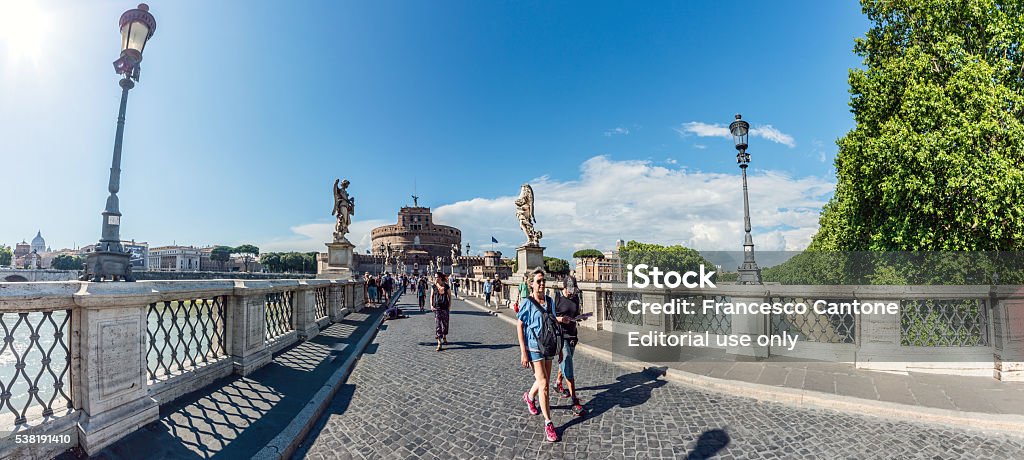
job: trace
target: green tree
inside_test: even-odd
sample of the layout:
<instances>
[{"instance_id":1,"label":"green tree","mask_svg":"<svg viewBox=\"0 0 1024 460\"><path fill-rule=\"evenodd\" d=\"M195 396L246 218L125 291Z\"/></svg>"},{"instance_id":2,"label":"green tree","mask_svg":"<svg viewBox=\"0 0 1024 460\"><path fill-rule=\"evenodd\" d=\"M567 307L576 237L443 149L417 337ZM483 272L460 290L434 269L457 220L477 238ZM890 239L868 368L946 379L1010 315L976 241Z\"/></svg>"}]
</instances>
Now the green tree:
<instances>
[{"instance_id":1,"label":"green tree","mask_svg":"<svg viewBox=\"0 0 1024 460\"><path fill-rule=\"evenodd\" d=\"M223 271L225 263L230 260L230 255L234 252L234 248L225 246L217 246L212 249L210 256L211 260L218 263L221 271Z\"/></svg>"},{"instance_id":2,"label":"green tree","mask_svg":"<svg viewBox=\"0 0 1024 460\"><path fill-rule=\"evenodd\" d=\"M84 266L84 261L81 257L64 254L60 254L53 259L51 263L51 268L59 270L81 270Z\"/></svg>"},{"instance_id":3,"label":"green tree","mask_svg":"<svg viewBox=\"0 0 1024 460\"><path fill-rule=\"evenodd\" d=\"M4 245L0 245L0 266L8 266L12 265L13 253L10 247Z\"/></svg>"},{"instance_id":4,"label":"green tree","mask_svg":"<svg viewBox=\"0 0 1024 460\"><path fill-rule=\"evenodd\" d=\"M246 273L249 271L249 265L255 258L259 253L259 248L253 245L249 244L244 244L234 248L234 253L241 254Z\"/></svg>"},{"instance_id":5,"label":"green tree","mask_svg":"<svg viewBox=\"0 0 1024 460\"><path fill-rule=\"evenodd\" d=\"M261 262L268 271L278 273L284 271L284 267L281 258L281 253L271 252L273 253L265 253L260 256Z\"/></svg>"},{"instance_id":6,"label":"green tree","mask_svg":"<svg viewBox=\"0 0 1024 460\"><path fill-rule=\"evenodd\" d=\"M582 249L584 250L579 250L573 253L572 258L592 258L603 259L605 258L604 254L600 251L596 249Z\"/></svg>"},{"instance_id":7,"label":"green tree","mask_svg":"<svg viewBox=\"0 0 1024 460\"><path fill-rule=\"evenodd\" d=\"M1022 250L1024 244L1024 83L1024 4L1018 0L862 0L862 9L872 24L865 38L856 40L854 51L864 58L864 68L850 70L849 81L855 128L837 141L837 190L820 217L820 229L808 249L815 251L937 251ZM901 267L891 267L884 278L899 279Z\"/></svg>"},{"instance_id":8,"label":"green tree","mask_svg":"<svg viewBox=\"0 0 1024 460\"><path fill-rule=\"evenodd\" d=\"M666 246L638 242L631 240L622 247L619 252L623 267L629 264L646 264L650 266L656 266L663 270L669 270L682 272L693 270L698 270L700 265L704 265L707 270L715 270L715 264L705 258L697 251L680 245ZM717 279L715 275L711 279Z\"/></svg>"},{"instance_id":9,"label":"green tree","mask_svg":"<svg viewBox=\"0 0 1024 460\"><path fill-rule=\"evenodd\" d=\"M544 257L545 270L549 273L557 275L566 275L569 271L569 264L566 260L558 258L550 257Z\"/></svg>"}]
</instances>

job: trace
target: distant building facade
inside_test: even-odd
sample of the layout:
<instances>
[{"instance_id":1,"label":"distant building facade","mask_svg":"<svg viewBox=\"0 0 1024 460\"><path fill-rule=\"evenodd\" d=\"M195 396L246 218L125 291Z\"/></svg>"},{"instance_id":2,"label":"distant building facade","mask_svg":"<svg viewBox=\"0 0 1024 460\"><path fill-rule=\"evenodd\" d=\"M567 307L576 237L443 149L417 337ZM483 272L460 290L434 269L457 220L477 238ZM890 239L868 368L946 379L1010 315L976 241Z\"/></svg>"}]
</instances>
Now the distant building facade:
<instances>
[{"instance_id":1,"label":"distant building facade","mask_svg":"<svg viewBox=\"0 0 1024 460\"><path fill-rule=\"evenodd\" d=\"M149 248L148 257L147 269L151 271L200 271L201 250L192 246L161 246L157 247Z\"/></svg>"},{"instance_id":2,"label":"distant building facade","mask_svg":"<svg viewBox=\"0 0 1024 460\"><path fill-rule=\"evenodd\" d=\"M578 281L584 281L593 282L597 281L612 282L619 282L623 281L623 269L619 253L619 251L624 245L624 241L620 240L616 243L616 249L611 251L603 251L603 258L597 257L575 258L576 269L575 273Z\"/></svg>"},{"instance_id":3,"label":"distant building facade","mask_svg":"<svg viewBox=\"0 0 1024 460\"><path fill-rule=\"evenodd\" d=\"M451 226L438 224L434 221L430 207L401 207L395 224L378 227L371 230L371 254L356 254L356 272L375 272L383 269L394 270L394 259L398 258L404 262L407 273L424 273L432 261L436 263L439 256L442 260L441 268L445 273L450 272L452 263L451 257L452 247L461 248L461 230ZM393 258L392 263L386 268L381 263L390 243ZM461 249L456 249L457 260Z\"/></svg>"}]
</instances>

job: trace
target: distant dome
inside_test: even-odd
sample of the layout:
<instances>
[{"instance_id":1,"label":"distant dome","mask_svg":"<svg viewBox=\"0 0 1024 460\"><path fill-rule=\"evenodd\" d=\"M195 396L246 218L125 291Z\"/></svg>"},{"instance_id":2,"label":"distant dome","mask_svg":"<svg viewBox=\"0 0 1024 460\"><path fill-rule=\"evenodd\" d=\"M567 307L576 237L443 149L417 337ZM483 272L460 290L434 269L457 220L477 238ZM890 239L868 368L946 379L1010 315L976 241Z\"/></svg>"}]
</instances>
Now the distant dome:
<instances>
[{"instance_id":1,"label":"distant dome","mask_svg":"<svg viewBox=\"0 0 1024 460\"><path fill-rule=\"evenodd\" d=\"M45 240L41 235L41 231L37 231L37 234L35 238L33 238L31 245L32 250L38 253L45 252L46 246Z\"/></svg>"}]
</instances>

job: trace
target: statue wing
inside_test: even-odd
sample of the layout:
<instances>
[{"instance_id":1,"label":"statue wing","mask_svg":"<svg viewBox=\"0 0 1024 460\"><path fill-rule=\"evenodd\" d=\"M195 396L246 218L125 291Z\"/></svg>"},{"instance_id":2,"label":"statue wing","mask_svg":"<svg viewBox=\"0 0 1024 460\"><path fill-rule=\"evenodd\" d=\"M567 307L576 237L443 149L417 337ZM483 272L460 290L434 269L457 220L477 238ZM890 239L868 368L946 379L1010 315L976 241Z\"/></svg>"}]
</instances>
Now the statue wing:
<instances>
[{"instance_id":1,"label":"statue wing","mask_svg":"<svg viewBox=\"0 0 1024 460\"><path fill-rule=\"evenodd\" d=\"M526 189L525 197L526 204L528 211L527 217L529 221L535 223L536 221L535 217L534 194L532 188L528 183L525 187Z\"/></svg>"}]
</instances>

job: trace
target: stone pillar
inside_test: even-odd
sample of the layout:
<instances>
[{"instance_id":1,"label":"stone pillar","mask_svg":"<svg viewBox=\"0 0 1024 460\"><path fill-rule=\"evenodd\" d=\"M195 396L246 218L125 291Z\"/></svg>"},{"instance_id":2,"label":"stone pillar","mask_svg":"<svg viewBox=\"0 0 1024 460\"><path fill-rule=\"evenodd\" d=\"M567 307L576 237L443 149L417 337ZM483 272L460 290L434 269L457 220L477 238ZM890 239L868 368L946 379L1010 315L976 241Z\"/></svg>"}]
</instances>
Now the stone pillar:
<instances>
[{"instance_id":1,"label":"stone pillar","mask_svg":"<svg viewBox=\"0 0 1024 460\"><path fill-rule=\"evenodd\" d=\"M346 282L339 280L332 280L329 290L329 302L328 313L332 322L340 322L349 311L346 301Z\"/></svg>"},{"instance_id":2,"label":"stone pillar","mask_svg":"<svg viewBox=\"0 0 1024 460\"><path fill-rule=\"evenodd\" d=\"M248 287L245 281L236 281L233 295L229 298L227 307L228 343L228 350L233 363L234 373L245 376L250 374L271 361L272 355L266 346L265 291Z\"/></svg>"},{"instance_id":3,"label":"stone pillar","mask_svg":"<svg viewBox=\"0 0 1024 460\"><path fill-rule=\"evenodd\" d=\"M545 268L544 263L543 254L545 247L525 245L517 248L517 270L516 275L520 275L529 273L536 268Z\"/></svg>"},{"instance_id":4,"label":"stone pillar","mask_svg":"<svg viewBox=\"0 0 1024 460\"><path fill-rule=\"evenodd\" d=\"M856 332L857 336L856 341L858 345L856 355L855 368L860 369L891 372L907 372L907 358L901 349L901 338L900 315L893 315L881 313L859 315ZM884 303L894 302L900 304L899 298L884 300L869 300L873 303L877 302Z\"/></svg>"},{"instance_id":5,"label":"stone pillar","mask_svg":"<svg viewBox=\"0 0 1024 460\"><path fill-rule=\"evenodd\" d=\"M756 341L760 335L767 335L768 316L760 313L746 314L731 315L732 335L750 337L751 346L743 346L727 347L727 353L739 357L758 359L768 358L769 346L759 346ZM732 296L732 303L760 303L765 301L765 292L762 285L752 285L748 288L744 286L735 286L739 289L745 288L750 292Z\"/></svg>"},{"instance_id":6,"label":"stone pillar","mask_svg":"<svg viewBox=\"0 0 1024 460\"><path fill-rule=\"evenodd\" d=\"M308 281L303 280L298 282L299 286L295 293L293 309L294 313L294 321L295 329L300 339L307 340L316 336L319 332L319 327L316 321L315 304L316 300L315 295L315 286L310 285Z\"/></svg>"},{"instance_id":7,"label":"stone pillar","mask_svg":"<svg viewBox=\"0 0 1024 460\"><path fill-rule=\"evenodd\" d=\"M348 304L352 310L358 312L366 307L363 285L361 282L347 283L346 293L346 297Z\"/></svg>"},{"instance_id":8,"label":"stone pillar","mask_svg":"<svg viewBox=\"0 0 1024 460\"><path fill-rule=\"evenodd\" d=\"M994 378L1002 381L1013 382L1024 382L1024 289L1019 286L1000 286L995 289L992 313L993 328Z\"/></svg>"},{"instance_id":9,"label":"stone pillar","mask_svg":"<svg viewBox=\"0 0 1024 460\"><path fill-rule=\"evenodd\" d=\"M354 268L354 255L353 251L354 245L346 239L342 238L341 240L330 243L326 243L328 250L327 263L325 267L318 267L319 272L317 277L331 279L347 279L351 278Z\"/></svg>"},{"instance_id":10,"label":"stone pillar","mask_svg":"<svg viewBox=\"0 0 1024 460\"><path fill-rule=\"evenodd\" d=\"M580 297L581 303L581 313L592 313L591 317L579 323L581 326L597 330L602 329L603 313L602 308L599 308L599 294L596 290L596 285L592 283L579 283L581 291Z\"/></svg>"},{"instance_id":11,"label":"stone pillar","mask_svg":"<svg viewBox=\"0 0 1024 460\"><path fill-rule=\"evenodd\" d=\"M78 403L84 413L79 425L79 442L89 456L95 454L104 447L160 418L158 403L148 395L147 381L148 325L148 305L160 299L144 283L82 283L82 289L72 297L80 309L79 353L81 376L76 392L79 398Z\"/></svg>"}]
</instances>

